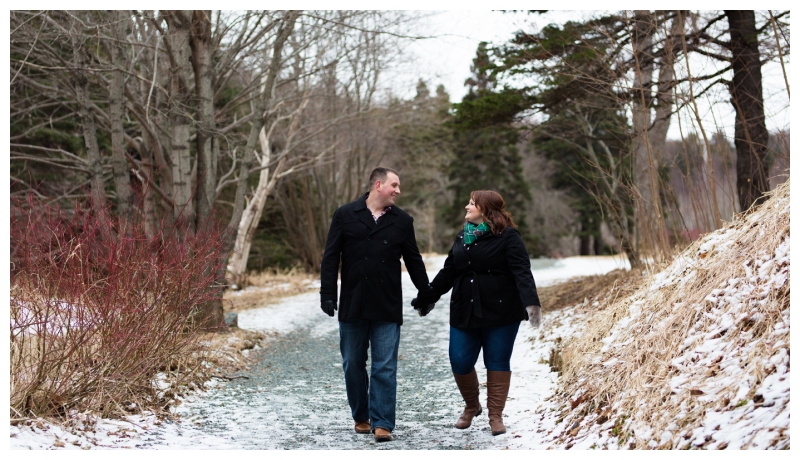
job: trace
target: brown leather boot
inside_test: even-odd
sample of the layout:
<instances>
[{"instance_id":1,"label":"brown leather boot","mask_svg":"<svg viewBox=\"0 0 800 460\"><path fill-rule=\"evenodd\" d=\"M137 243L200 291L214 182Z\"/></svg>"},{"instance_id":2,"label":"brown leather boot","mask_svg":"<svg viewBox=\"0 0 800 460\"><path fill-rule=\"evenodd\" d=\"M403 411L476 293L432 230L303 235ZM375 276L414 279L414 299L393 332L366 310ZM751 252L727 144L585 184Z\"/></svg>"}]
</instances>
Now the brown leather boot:
<instances>
[{"instance_id":1,"label":"brown leather boot","mask_svg":"<svg viewBox=\"0 0 800 460\"><path fill-rule=\"evenodd\" d=\"M502 412L505 406L506 401L510 385L511 371L487 371L487 404L489 421L492 433L495 436L505 433L506 429L503 423Z\"/></svg>"},{"instance_id":2,"label":"brown leather boot","mask_svg":"<svg viewBox=\"0 0 800 460\"><path fill-rule=\"evenodd\" d=\"M461 429L465 429L470 426L473 418L481 413L482 409L479 398L479 383L476 371L474 367L470 373L463 375L453 373L458 388L466 404L464 411L456 423L456 428Z\"/></svg>"},{"instance_id":3,"label":"brown leather boot","mask_svg":"<svg viewBox=\"0 0 800 460\"><path fill-rule=\"evenodd\" d=\"M371 425L369 420L367 420L367 421L355 423L355 427L354 428L356 433L363 434L370 434L371 432Z\"/></svg>"},{"instance_id":4,"label":"brown leather boot","mask_svg":"<svg viewBox=\"0 0 800 460\"><path fill-rule=\"evenodd\" d=\"M374 435L375 441L379 442L383 442L392 441L392 437L391 433L387 430L383 428L377 427L374 431Z\"/></svg>"}]
</instances>

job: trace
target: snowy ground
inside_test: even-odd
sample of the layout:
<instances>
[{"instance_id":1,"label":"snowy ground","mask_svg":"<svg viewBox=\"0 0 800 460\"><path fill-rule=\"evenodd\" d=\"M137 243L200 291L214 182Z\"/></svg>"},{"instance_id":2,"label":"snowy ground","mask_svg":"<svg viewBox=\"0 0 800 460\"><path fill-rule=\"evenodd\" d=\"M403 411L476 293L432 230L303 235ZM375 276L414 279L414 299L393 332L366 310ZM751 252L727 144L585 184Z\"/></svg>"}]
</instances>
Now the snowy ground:
<instances>
[{"instance_id":1,"label":"snowy ground","mask_svg":"<svg viewBox=\"0 0 800 460\"><path fill-rule=\"evenodd\" d=\"M355 435L347 405L338 347L338 323L320 312L317 292L313 292L283 299L279 304L240 313L239 326L280 334L257 352L260 362L247 377L226 382L211 381L206 391L186 397L174 411L174 420L160 420L153 415L133 416L127 420L87 419L68 428L40 421L11 428L11 449L103 449L124 448L183 449L546 449L552 445L557 412L547 399L555 389L557 377L545 362L557 338L566 339L581 329L581 315L571 308L544 314L544 328L537 331L524 322L518 334L511 365L514 374L505 413L508 433L495 437L491 436L485 414L477 417L469 430L458 430L452 427L463 406L447 363L448 317L446 296L426 318L419 318L409 306L406 310L400 348L401 360L398 375L398 414L394 442L375 445L370 435ZM534 260L531 267L538 286L550 285L573 276L599 274L627 266L623 259L612 257L576 257L557 260ZM407 305L416 292L407 274L403 273L404 296ZM444 262L443 255L426 260L432 277ZM476 367L481 381L485 383L485 370L480 357Z\"/></svg>"}]
</instances>

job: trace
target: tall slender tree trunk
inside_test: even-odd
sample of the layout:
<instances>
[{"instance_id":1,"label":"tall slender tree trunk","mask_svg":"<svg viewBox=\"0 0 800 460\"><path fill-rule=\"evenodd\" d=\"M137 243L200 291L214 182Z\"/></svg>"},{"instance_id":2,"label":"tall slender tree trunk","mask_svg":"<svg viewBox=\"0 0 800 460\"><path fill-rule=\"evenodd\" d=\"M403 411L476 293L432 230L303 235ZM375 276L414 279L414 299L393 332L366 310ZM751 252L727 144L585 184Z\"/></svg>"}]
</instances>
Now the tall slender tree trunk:
<instances>
[{"instance_id":1,"label":"tall slender tree trunk","mask_svg":"<svg viewBox=\"0 0 800 460\"><path fill-rule=\"evenodd\" d=\"M125 42L129 31L130 17L130 11L123 10L112 13L112 30L114 40L111 45L111 59L114 67L109 92L109 113L111 129L112 156L111 161L116 197L117 214L122 221L128 221L132 217L133 199L128 166L124 151L125 147L123 125L123 120L125 113L125 102L124 95L125 77L124 72L127 67L126 50Z\"/></svg>"},{"instance_id":2,"label":"tall slender tree trunk","mask_svg":"<svg viewBox=\"0 0 800 460\"><path fill-rule=\"evenodd\" d=\"M249 173L255 161L254 151L261 130L265 125L266 110L273 95L274 87L280 67L283 47L286 41L293 31L296 19L300 16L300 11L287 11L282 21L273 45L273 53L268 70L267 77L260 96L256 100L254 110L256 115L251 124L250 132L243 153L243 157L238 172L238 178L234 198L233 211L228 226L228 237L227 246L231 252L244 208L245 195Z\"/></svg>"},{"instance_id":3,"label":"tall slender tree trunk","mask_svg":"<svg viewBox=\"0 0 800 460\"><path fill-rule=\"evenodd\" d=\"M663 45L665 55L658 60L656 64L658 75L656 98L657 99L655 115L649 137L651 149L656 158L661 159L666 157L666 141L675 102L673 93L675 84L674 80L675 74L674 70L675 58L674 49L679 42L677 38L682 33L684 25L683 15L677 15L672 20ZM665 251L669 249L669 241L667 233L667 226L665 222L658 235L661 246ZM661 190L660 183L660 177L656 175L659 181L658 190ZM662 219L664 214L662 210Z\"/></svg>"},{"instance_id":4,"label":"tall slender tree trunk","mask_svg":"<svg viewBox=\"0 0 800 460\"><path fill-rule=\"evenodd\" d=\"M765 123L765 117L763 103L762 78L758 36L753 10L726 10L730 34L730 48L732 55L733 79L729 87L732 98L732 103L736 113L735 130L735 145L737 153L737 191L742 212L748 209L754 204L758 204L765 200L765 195L769 190L767 153L768 133Z\"/></svg>"},{"instance_id":5,"label":"tall slender tree trunk","mask_svg":"<svg viewBox=\"0 0 800 460\"><path fill-rule=\"evenodd\" d=\"M192 198L193 194L191 176L192 171L190 145L191 119L189 112L191 104L191 95L189 87L190 69L190 37L192 12L173 10L164 13L169 29L167 37L171 51L170 60L169 91L170 91L169 114L171 133L171 163L174 207L173 212L176 219L187 232L194 233L195 227L195 210Z\"/></svg>"},{"instance_id":6,"label":"tall slender tree trunk","mask_svg":"<svg viewBox=\"0 0 800 460\"><path fill-rule=\"evenodd\" d=\"M267 167L272 159L271 144L263 127L259 136L261 148L260 164L262 168L259 175L259 181L252 199L248 203L242 215L234 244L234 249L230 258L229 269L231 282L240 287L244 287L246 283L246 269L251 246L255 232L261 217L267 198L274 188L277 181L276 177L278 172L283 169L286 157L283 157L275 167L275 174L271 174L271 168Z\"/></svg>"},{"instance_id":7,"label":"tall slender tree trunk","mask_svg":"<svg viewBox=\"0 0 800 460\"><path fill-rule=\"evenodd\" d=\"M212 62L213 47L211 31L212 25L210 19L211 11L194 10L192 17L191 50L195 81L196 112L197 122L196 144L197 158L196 162L197 178L196 205L196 220L198 228L209 220L216 195L217 157L214 151L216 127L214 101L214 74Z\"/></svg>"},{"instance_id":8,"label":"tall slender tree trunk","mask_svg":"<svg viewBox=\"0 0 800 460\"><path fill-rule=\"evenodd\" d=\"M256 116L252 122L250 132L243 153L244 157L238 171L238 179L235 191L233 209L226 233L225 249L223 255L227 262L234 248L234 244L245 205L245 194L250 170L255 162L254 150L261 130L265 125L266 110L273 95L274 87L281 64L283 46L293 30L297 19L300 15L301 11L287 11L282 21L273 45L273 53L268 70L266 81L260 96L256 101L254 109ZM215 319L222 318L222 297L206 306L207 317ZM217 272L217 282L221 285L226 283L225 279L227 263Z\"/></svg>"},{"instance_id":9,"label":"tall slender tree trunk","mask_svg":"<svg viewBox=\"0 0 800 460\"><path fill-rule=\"evenodd\" d=\"M142 163L142 173L145 177L142 178L142 207L144 216L144 225L145 233L149 238L153 238L157 233L157 210L154 190L150 184L155 182L153 153L154 149L153 145L156 141L152 138L146 130L142 131L142 146L141 151Z\"/></svg>"},{"instance_id":10,"label":"tall slender tree trunk","mask_svg":"<svg viewBox=\"0 0 800 460\"><path fill-rule=\"evenodd\" d=\"M663 229L659 199L657 169L658 159L651 147L650 134L653 96L652 91L654 67L653 52L653 35L655 31L655 23L653 15L647 10L637 10L634 15L632 35L632 42L634 54L634 76L632 114L634 133L633 145L634 157L634 180L638 194L635 209L635 220L636 244L640 252L649 251L658 257L663 251L661 234Z\"/></svg>"},{"instance_id":11,"label":"tall slender tree trunk","mask_svg":"<svg viewBox=\"0 0 800 460\"><path fill-rule=\"evenodd\" d=\"M70 36L73 52L75 89L84 139L87 151L87 165L89 170L91 199L94 209L99 210L105 207L106 202L101 158L96 131L96 123L92 109L89 93L89 80L86 70L86 52L84 40L85 36L79 28L77 21L73 20L70 29ZM74 16L81 15L80 11L73 11Z\"/></svg>"}]
</instances>

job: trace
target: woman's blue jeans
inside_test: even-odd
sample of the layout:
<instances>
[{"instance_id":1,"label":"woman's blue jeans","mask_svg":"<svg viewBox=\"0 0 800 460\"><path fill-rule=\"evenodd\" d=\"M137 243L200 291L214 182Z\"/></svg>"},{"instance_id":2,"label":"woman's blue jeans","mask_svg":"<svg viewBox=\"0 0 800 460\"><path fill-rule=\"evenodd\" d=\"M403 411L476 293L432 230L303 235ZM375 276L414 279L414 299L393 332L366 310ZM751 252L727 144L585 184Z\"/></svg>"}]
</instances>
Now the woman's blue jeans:
<instances>
[{"instance_id":1,"label":"woman's blue jeans","mask_svg":"<svg viewBox=\"0 0 800 460\"><path fill-rule=\"evenodd\" d=\"M391 431L395 428L397 376L397 363L400 334L400 325L392 322L361 320L339 321L340 337L340 346L348 400L354 421L358 423L370 420L373 430L378 427ZM369 378L366 372L367 352L371 346L371 368Z\"/></svg>"},{"instance_id":2,"label":"woman's blue jeans","mask_svg":"<svg viewBox=\"0 0 800 460\"><path fill-rule=\"evenodd\" d=\"M476 364L481 349L483 349L483 358L486 369L492 371L510 371L510 361L516 336L521 322L516 322L506 326L478 328L462 328L450 327L449 353L452 371L456 374L463 375L470 373Z\"/></svg>"}]
</instances>

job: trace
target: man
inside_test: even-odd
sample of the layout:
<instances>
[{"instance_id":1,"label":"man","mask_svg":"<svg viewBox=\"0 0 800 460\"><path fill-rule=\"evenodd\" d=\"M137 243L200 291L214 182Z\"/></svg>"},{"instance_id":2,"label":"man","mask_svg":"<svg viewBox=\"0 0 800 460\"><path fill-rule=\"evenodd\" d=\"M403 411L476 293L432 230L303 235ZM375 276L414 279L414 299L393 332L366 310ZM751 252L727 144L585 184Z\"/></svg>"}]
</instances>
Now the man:
<instances>
[{"instance_id":1,"label":"man","mask_svg":"<svg viewBox=\"0 0 800 460\"><path fill-rule=\"evenodd\" d=\"M337 209L333 216L321 265L321 309L331 317L336 309L337 279L341 259L341 291L338 316L340 333L340 344L347 395L355 425L355 432L367 434L373 432L377 442L391 441L395 424L397 359L402 318L401 256L412 281L424 297L417 304L429 306L435 302L436 296L429 284L425 267L417 246L413 225L413 218L396 206L395 201L400 192L400 180L397 172L389 168L378 167L371 172L369 191L360 198ZM372 355L372 364L369 378L366 371L367 352L370 348ZM421 315L429 309L420 310Z\"/></svg>"}]
</instances>

